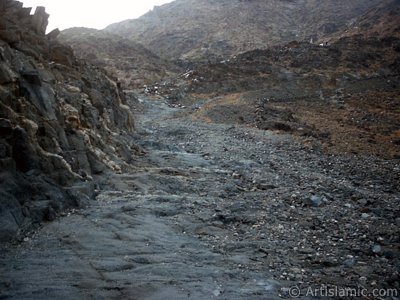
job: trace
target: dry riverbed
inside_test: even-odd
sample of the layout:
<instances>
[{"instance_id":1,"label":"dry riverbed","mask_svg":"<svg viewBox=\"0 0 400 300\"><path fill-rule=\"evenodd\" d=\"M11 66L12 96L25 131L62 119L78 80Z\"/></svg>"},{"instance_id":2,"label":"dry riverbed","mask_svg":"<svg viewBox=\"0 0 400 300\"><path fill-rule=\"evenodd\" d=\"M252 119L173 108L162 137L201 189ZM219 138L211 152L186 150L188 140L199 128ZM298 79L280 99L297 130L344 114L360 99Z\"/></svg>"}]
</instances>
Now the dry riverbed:
<instances>
[{"instance_id":1,"label":"dry riverbed","mask_svg":"<svg viewBox=\"0 0 400 300\"><path fill-rule=\"evenodd\" d=\"M335 288L339 292L353 287L371 293L375 290L386 291L385 299L398 298L400 261L399 161L356 155L329 155L301 144L290 136L238 125L204 123L190 119L191 108L171 108L163 100L144 100L141 104L144 112L138 116L138 141L146 152L134 165L135 172L100 179L101 192L88 208L73 211L26 237L21 244L2 246L0 258L0 299L272 299L289 298L299 291L302 298L324 298L324 287Z\"/></svg>"}]
</instances>

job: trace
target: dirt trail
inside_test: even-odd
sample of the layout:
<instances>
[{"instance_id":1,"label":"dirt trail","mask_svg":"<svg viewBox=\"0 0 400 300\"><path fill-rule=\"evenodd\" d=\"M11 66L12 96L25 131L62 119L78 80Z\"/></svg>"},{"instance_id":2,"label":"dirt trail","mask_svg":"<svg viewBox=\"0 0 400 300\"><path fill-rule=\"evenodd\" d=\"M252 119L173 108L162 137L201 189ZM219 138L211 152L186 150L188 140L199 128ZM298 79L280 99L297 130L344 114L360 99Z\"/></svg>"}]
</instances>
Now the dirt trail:
<instances>
[{"instance_id":1,"label":"dirt trail","mask_svg":"<svg viewBox=\"0 0 400 300\"><path fill-rule=\"evenodd\" d=\"M44 226L18 246L9 246L1 250L0 263L0 299L276 299L289 296L289 287L298 286L305 293L307 286L317 286L322 283L346 287L361 284L366 287L377 286L383 288L397 288L399 264L399 193L397 185L399 166L395 161L384 161L368 158L326 156L316 150L306 148L287 135L280 135L246 127L192 122L186 110L172 108L162 101L144 101L145 114L138 116L138 140L148 153L135 162L135 172L104 179L105 188L89 208L79 210Z\"/></svg>"}]
</instances>

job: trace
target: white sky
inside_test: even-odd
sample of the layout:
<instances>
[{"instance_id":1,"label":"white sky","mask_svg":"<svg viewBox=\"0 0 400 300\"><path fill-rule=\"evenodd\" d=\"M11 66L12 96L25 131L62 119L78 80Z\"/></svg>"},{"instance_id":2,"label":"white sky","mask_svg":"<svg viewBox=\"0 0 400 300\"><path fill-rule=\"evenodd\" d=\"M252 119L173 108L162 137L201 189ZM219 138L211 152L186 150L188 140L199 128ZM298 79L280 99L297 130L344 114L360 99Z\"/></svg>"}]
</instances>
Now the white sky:
<instances>
[{"instance_id":1,"label":"white sky","mask_svg":"<svg viewBox=\"0 0 400 300\"><path fill-rule=\"evenodd\" d=\"M92 0L19 0L24 3L24 7L33 7L32 14L37 6L42 6L46 7L46 12L50 14L48 32L58 27L61 30L72 27L86 27L102 29L113 23L129 19L137 18L157 6L174 1L172 0L114 0L110 1Z\"/></svg>"}]
</instances>

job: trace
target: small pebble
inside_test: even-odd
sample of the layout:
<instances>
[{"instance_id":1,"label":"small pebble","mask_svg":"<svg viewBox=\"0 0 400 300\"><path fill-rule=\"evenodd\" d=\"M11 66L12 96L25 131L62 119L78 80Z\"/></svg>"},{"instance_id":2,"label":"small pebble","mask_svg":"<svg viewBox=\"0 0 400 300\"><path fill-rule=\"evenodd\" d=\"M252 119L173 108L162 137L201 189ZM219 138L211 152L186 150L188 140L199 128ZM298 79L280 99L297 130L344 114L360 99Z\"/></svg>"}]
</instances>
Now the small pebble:
<instances>
[{"instance_id":1,"label":"small pebble","mask_svg":"<svg viewBox=\"0 0 400 300\"><path fill-rule=\"evenodd\" d=\"M364 213L360 216L364 219L365 219L369 218L369 214L365 213Z\"/></svg>"},{"instance_id":2,"label":"small pebble","mask_svg":"<svg viewBox=\"0 0 400 300\"><path fill-rule=\"evenodd\" d=\"M376 254L380 253L382 250L381 246L379 245L374 245L372 248L372 252Z\"/></svg>"},{"instance_id":3,"label":"small pebble","mask_svg":"<svg viewBox=\"0 0 400 300\"><path fill-rule=\"evenodd\" d=\"M364 276L363 276L359 278L359 282L363 284L365 284L367 280L368 279Z\"/></svg>"}]
</instances>

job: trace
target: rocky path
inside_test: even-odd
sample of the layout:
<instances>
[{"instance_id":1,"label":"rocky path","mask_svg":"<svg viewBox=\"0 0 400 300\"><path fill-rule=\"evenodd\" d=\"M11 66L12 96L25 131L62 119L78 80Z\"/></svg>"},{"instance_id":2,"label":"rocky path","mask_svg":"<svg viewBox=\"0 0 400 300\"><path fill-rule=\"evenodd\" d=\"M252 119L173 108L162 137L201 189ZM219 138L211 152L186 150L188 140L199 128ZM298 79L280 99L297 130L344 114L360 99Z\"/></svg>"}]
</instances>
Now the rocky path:
<instances>
[{"instance_id":1,"label":"rocky path","mask_svg":"<svg viewBox=\"0 0 400 300\"><path fill-rule=\"evenodd\" d=\"M123 174L103 180L104 189L89 208L79 210L48 224L19 245L3 247L0 258L0 299L273 299L289 297L299 289L304 299L317 295L306 294L309 287L318 288L323 284L341 287L357 287L395 290L399 288L399 173L399 162L377 160L372 158L328 156L298 143L288 135L281 135L246 127L196 122L190 120L190 109L173 109L161 100L153 101L144 100L145 113L138 117L138 139L147 153L135 162L135 173Z\"/></svg>"}]
</instances>

